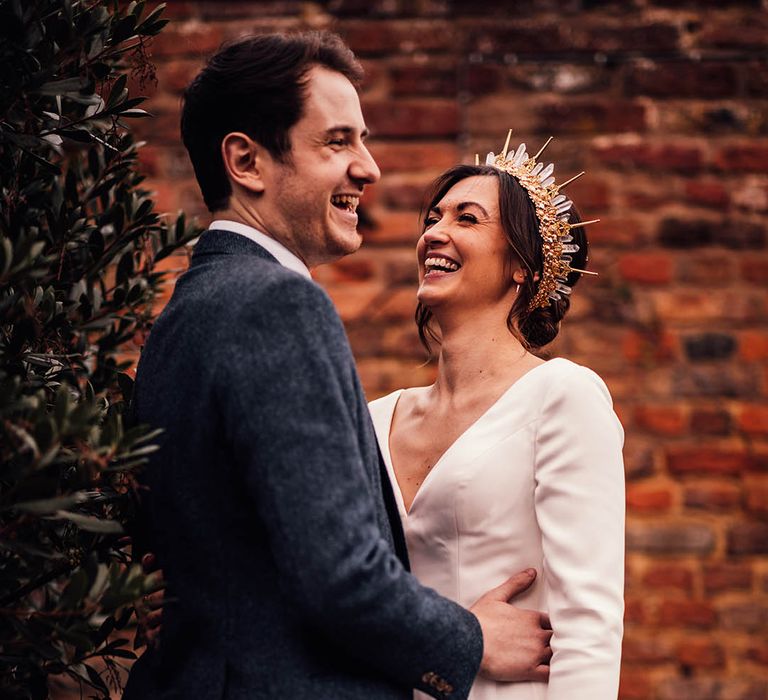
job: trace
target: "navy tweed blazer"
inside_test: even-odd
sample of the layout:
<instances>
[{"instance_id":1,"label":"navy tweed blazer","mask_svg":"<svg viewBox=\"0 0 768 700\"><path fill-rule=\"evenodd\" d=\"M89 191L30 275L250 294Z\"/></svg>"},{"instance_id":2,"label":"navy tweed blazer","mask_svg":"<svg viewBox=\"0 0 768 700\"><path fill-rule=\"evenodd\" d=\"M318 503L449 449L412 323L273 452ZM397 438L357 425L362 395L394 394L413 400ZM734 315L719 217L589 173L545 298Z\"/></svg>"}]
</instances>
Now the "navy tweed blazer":
<instances>
[{"instance_id":1,"label":"navy tweed blazer","mask_svg":"<svg viewBox=\"0 0 768 700\"><path fill-rule=\"evenodd\" d=\"M133 405L139 421L165 430L142 478L148 487L142 506L137 548L155 551L168 583L159 648L147 651L133 668L124 697L128 700L174 699L407 700L415 687L439 698L466 698L482 657L482 636L478 621L470 612L417 583L395 552L396 541L403 542L399 519L385 506L392 498L389 481L382 481L376 439L344 329L329 298L317 284L280 265L267 251L243 236L225 231L206 231L196 246L190 268L178 281L172 298L152 329L139 365Z\"/></svg>"}]
</instances>

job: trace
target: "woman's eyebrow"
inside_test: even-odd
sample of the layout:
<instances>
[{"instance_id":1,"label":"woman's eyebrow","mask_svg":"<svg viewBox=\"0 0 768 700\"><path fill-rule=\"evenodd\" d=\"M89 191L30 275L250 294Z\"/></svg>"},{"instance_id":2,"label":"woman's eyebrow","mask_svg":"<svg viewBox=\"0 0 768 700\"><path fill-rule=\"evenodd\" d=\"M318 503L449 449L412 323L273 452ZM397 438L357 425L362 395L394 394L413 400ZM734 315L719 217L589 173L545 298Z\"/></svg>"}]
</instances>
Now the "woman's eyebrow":
<instances>
[{"instance_id":1,"label":"woman's eyebrow","mask_svg":"<svg viewBox=\"0 0 768 700\"><path fill-rule=\"evenodd\" d=\"M488 213L484 207L478 203L473 201L465 201L467 202L462 202L457 205L456 209L460 212L471 206L474 206L481 210L485 217L489 217Z\"/></svg>"}]
</instances>

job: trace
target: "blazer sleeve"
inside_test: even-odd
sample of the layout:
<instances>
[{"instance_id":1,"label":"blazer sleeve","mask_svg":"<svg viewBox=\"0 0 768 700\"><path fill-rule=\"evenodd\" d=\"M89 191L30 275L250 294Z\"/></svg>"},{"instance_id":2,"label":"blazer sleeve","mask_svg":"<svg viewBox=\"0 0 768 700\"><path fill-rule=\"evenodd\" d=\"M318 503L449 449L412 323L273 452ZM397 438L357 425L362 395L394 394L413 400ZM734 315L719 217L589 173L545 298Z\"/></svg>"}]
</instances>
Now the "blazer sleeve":
<instances>
[{"instance_id":1,"label":"blazer sleeve","mask_svg":"<svg viewBox=\"0 0 768 700\"><path fill-rule=\"evenodd\" d=\"M306 620L364 664L405 687L422 689L436 697L466 698L482 656L482 632L474 614L420 585L402 566L377 526L375 498L380 497L371 483L358 440L358 417L349 396L360 390L344 329L329 299L316 284L290 274L268 288L269 303L238 304L237 317L223 328L219 341L221 362L217 370L224 424L260 519L265 525L284 588Z\"/></svg>"},{"instance_id":2,"label":"blazer sleeve","mask_svg":"<svg viewBox=\"0 0 768 700\"><path fill-rule=\"evenodd\" d=\"M575 697L596 700L616 700L618 689L623 625L624 529L625 507L622 451L623 430L614 412L607 387L596 374L583 367L570 366L548 389L543 401L535 447L535 509L542 536L544 580L549 590L549 610L553 631L548 700L570 700Z\"/></svg>"}]
</instances>

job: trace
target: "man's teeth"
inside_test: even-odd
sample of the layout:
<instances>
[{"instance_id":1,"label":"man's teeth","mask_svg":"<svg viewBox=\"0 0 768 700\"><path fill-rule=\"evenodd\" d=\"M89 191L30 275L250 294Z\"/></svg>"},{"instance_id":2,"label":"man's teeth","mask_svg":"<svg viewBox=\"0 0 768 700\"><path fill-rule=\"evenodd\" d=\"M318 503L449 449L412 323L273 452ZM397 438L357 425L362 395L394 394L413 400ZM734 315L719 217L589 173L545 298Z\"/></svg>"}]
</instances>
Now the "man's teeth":
<instances>
[{"instance_id":1,"label":"man's teeth","mask_svg":"<svg viewBox=\"0 0 768 700\"><path fill-rule=\"evenodd\" d=\"M435 269L452 272L458 270L460 266L452 261L442 258L431 257L425 260L425 267L427 271Z\"/></svg>"},{"instance_id":2,"label":"man's teeth","mask_svg":"<svg viewBox=\"0 0 768 700\"><path fill-rule=\"evenodd\" d=\"M332 204L337 207L347 209L348 211L355 212L358 205L360 197L352 195L333 195L331 199Z\"/></svg>"}]
</instances>

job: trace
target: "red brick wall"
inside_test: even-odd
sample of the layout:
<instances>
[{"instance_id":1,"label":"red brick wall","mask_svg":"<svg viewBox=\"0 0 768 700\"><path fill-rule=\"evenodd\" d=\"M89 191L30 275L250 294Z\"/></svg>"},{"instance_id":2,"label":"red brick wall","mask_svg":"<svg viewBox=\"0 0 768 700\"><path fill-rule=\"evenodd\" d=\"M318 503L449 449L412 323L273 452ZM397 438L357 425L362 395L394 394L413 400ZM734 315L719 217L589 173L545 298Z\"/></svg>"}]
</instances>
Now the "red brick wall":
<instances>
[{"instance_id":1,"label":"red brick wall","mask_svg":"<svg viewBox=\"0 0 768 700\"><path fill-rule=\"evenodd\" d=\"M372 398L400 386L429 381L434 370L425 366L412 321L416 275L413 249L417 234L417 210L424 185L445 167L501 146L507 127L534 150L551 134L557 138L548 151L562 178L585 168L589 174L568 190L584 214L603 222L591 228L591 266L601 277L581 282L562 334L548 351L591 366L607 380L627 432L628 532L626 639L621 697L627 700L754 700L768 698L768 255L766 241L768 190L768 15L759 0L722 2L565 0L332 0L328 2L171 2L168 13L175 19L151 49L160 80L150 105L156 119L142 124L148 142L143 161L164 210L203 214L197 189L177 135L179 92L221 41L251 32L312 27L338 30L364 62L369 77L362 92L364 112L375 135L370 145L385 175L364 202L375 225L360 252L316 274L336 302L347 325L366 389Z\"/></svg>"}]
</instances>

